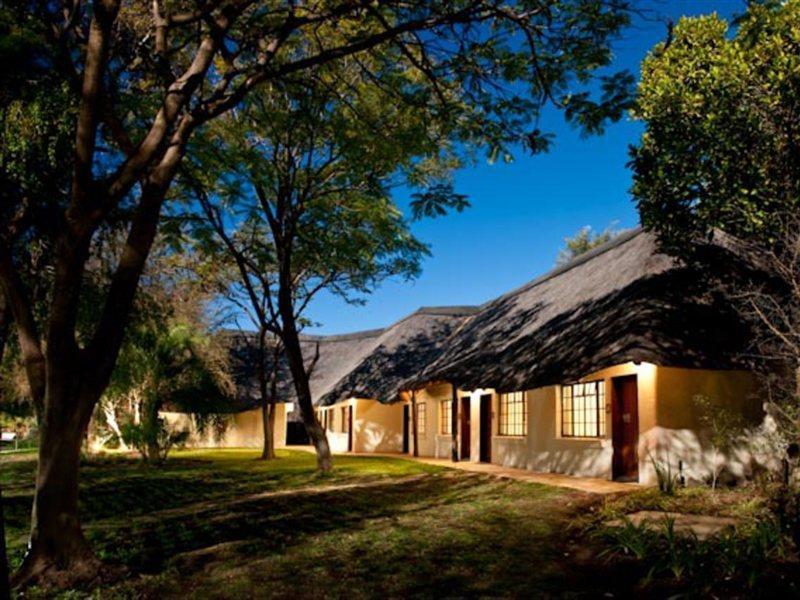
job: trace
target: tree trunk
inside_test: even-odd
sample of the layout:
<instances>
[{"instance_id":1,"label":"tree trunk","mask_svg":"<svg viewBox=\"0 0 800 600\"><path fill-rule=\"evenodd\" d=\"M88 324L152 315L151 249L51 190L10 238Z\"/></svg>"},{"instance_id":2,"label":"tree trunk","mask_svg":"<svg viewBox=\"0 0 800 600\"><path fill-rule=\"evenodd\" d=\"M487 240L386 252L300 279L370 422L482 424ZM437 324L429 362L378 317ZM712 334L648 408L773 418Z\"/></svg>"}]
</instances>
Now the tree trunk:
<instances>
[{"instance_id":1,"label":"tree trunk","mask_svg":"<svg viewBox=\"0 0 800 600\"><path fill-rule=\"evenodd\" d=\"M291 264L291 236L285 237L281 231L276 238L283 241L275 244L279 260L278 310L281 321L281 341L293 381L302 419L309 437L316 450L318 469L322 472L330 472L333 466L331 453L326 434L316 417L309 385L310 372L314 367L313 363L308 371L305 365L296 322L293 278ZM317 353L313 362L319 357Z\"/></svg>"},{"instance_id":2,"label":"tree trunk","mask_svg":"<svg viewBox=\"0 0 800 600\"><path fill-rule=\"evenodd\" d=\"M112 433L117 437L120 449L128 453L129 448L123 438L123 436L116 417L114 404L109 401L102 403L103 412L108 426Z\"/></svg>"},{"instance_id":3,"label":"tree trunk","mask_svg":"<svg viewBox=\"0 0 800 600\"><path fill-rule=\"evenodd\" d=\"M0 600L10 600L10 588L8 562L5 539L4 517L2 495L2 488L0 488Z\"/></svg>"},{"instance_id":4,"label":"tree trunk","mask_svg":"<svg viewBox=\"0 0 800 600\"><path fill-rule=\"evenodd\" d=\"M141 427L145 437L144 446L140 451L144 450L143 455L143 459L150 464L156 464L160 462L161 450L158 437L160 426L158 420L158 416L161 405L160 401L150 398L145 397L143 401L142 422Z\"/></svg>"},{"instance_id":5,"label":"tree trunk","mask_svg":"<svg viewBox=\"0 0 800 600\"><path fill-rule=\"evenodd\" d=\"M276 411L276 405L274 396L270 399L268 423L268 428L270 432L269 442L269 446L268 450L271 458L276 458L275 447L275 433Z\"/></svg>"},{"instance_id":6,"label":"tree trunk","mask_svg":"<svg viewBox=\"0 0 800 600\"><path fill-rule=\"evenodd\" d=\"M5 295L0 287L0 364L2 364L5 349L8 336L9 328L11 321L11 309L8 303ZM0 373L0 377L2 377L2 373Z\"/></svg>"},{"instance_id":7,"label":"tree trunk","mask_svg":"<svg viewBox=\"0 0 800 600\"><path fill-rule=\"evenodd\" d=\"M302 419L310 440L314 446L317 454L317 466L320 471L327 472L332 469L332 458L326 434L316 417L314 410L309 384L309 379L302 356L302 351L296 329L292 328L288 335L284 327L283 343L284 350L292 376Z\"/></svg>"},{"instance_id":8,"label":"tree trunk","mask_svg":"<svg viewBox=\"0 0 800 600\"><path fill-rule=\"evenodd\" d=\"M411 398L411 408L412 430L413 452L414 457L419 457L418 448L418 432L417 427L418 421L417 414L416 391L412 389Z\"/></svg>"},{"instance_id":9,"label":"tree trunk","mask_svg":"<svg viewBox=\"0 0 800 600\"><path fill-rule=\"evenodd\" d=\"M262 419L264 440L261 458L263 460L275 459L273 433L273 428L274 418L272 414L273 410L271 405L266 399L262 399Z\"/></svg>"},{"instance_id":10,"label":"tree trunk","mask_svg":"<svg viewBox=\"0 0 800 600\"><path fill-rule=\"evenodd\" d=\"M262 460L267 460L275 458L273 437L274 431L271 425L273 420L269 395L266 371L266 329L262 326L259 332L259 339L257 372L259 383L260 398L261 402L263 435L263 447L261 457Z\"/></svg>"},{"instance_id":11,"label":"tree trunk","mask_svg":"<svg viewBox=\"0 0 800 600\"><path fill-rule=\"evenodd\" d=\"M55 390L48 385L48 395L43 423L41 428L36 485L32 512L29 548L21 566L11 582L15 586L24 586L35 583L44 587L53 586L62 588L96 581L101 573L102 564L94 555L83 534L78 516L78 480L81 444L87 428L90 413L86 399L78 397L69 401L70 391L65 389Z\"/></svg>"}]
</instances>

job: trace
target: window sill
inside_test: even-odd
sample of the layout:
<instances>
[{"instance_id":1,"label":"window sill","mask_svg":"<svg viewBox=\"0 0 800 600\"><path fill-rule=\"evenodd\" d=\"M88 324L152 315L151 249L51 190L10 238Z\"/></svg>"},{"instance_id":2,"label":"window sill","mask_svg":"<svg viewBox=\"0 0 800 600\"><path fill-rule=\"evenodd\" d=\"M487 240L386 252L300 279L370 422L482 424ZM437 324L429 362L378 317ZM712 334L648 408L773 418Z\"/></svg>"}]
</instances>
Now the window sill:
<instances>
[{"instance_id":1,"label":"window sill","mask_svg":"<svg viewBox=\"0 0 800 600\"><path fill-rule=\"evenodd\" d=\"M528 435L494 435L492 439L505 440L512 440L523 441L527 440Z\"/></svg>"},{"instance_id":2,"label":"window sill","mask_svg":"<svg viewBox=\"0 0 800 600\"><path fill-rule=\"evenodd\" d=\"M569 442L574 442L586 444L587 443L595 443L599 445L599 446L603 446L608 438L602 437L575 437L559 436L555 438L560 441Z\"/></svg>"}]
</instances>

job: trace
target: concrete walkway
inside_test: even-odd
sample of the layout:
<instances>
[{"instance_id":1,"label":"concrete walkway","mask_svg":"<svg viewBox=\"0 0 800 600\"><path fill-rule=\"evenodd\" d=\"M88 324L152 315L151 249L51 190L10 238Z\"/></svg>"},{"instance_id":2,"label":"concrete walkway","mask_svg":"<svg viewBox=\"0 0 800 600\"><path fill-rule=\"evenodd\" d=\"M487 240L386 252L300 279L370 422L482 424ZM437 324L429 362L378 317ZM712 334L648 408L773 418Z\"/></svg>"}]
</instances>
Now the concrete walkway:
<instances>
[{"instance_id":1,"label":"concrete walkway","mask_svg":"<svg viewBox=\"0 0 800 600\"><path fill-rule=\"evenodd\" d=\"M403 455L395 455L395 456L424 463L471 472L491 475L497 477L567 488L598 494L608 494L630 492L639 488L639 484L621 483L597 478L581 477L552 473L535 472L524 469L504 467L499 465L485 463L459 462L455 463L449 460L423 457L416 458Z\"/></svg>"},{"instance_id":2,"label":"concrete walkway","mask_svg":"<svg viewBox=\"0 0 800 600\"><path fill-rule=\"evenodd\" d=\"M414 457L406 454L392 453L363 453L336 453L343 456L375 457L375 456L404 459L437 466L471 472L491 475L497 477L572 489L601 495L620 493L626 493L641 489L642 485L635 483L622 483L596 478L574 476L562 474L538 472L486 463L460 462L455 463L447 459L441 459L425 457ZM310 446L292 446L291 449L301 449L314 452L314 448Z\"/></svg>"}]
</instances>

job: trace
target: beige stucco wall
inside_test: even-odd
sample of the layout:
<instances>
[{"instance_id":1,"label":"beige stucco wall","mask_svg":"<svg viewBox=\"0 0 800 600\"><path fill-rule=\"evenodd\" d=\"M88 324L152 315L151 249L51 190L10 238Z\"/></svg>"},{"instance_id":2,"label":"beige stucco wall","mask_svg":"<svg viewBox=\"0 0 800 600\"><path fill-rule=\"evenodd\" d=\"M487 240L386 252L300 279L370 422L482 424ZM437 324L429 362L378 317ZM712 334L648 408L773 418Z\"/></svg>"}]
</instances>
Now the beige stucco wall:
<instances>
[{"instance_id":1,"label":"beige stucco wall","mask_svg":"<svg viewBox=\"0 0 800 600\"><path fill-rule=\"evenodd\" d=\"M655 427L649 432L647 453L663 461L669 459L673 465L682 460L688 480L704 480L710 478L714 466L723 467L734 477L747 477L755 465L766 465L772 458L768 451L768 442L764 436L765 428L763 401L756 377L751 373L740 371L722 371L666 368L660 367L657 371L657 415ZM722 453L715 453L702 429L701 413L695 401L697 395L707 397L711 404L723 410L735 411L742 418L745 429L731 441L730 447ZM647 480L655 480L652 466L647 459Z\"/></svg>"},{"instance_id":2,"label":"beige stucco wall","mask_svg":"<svg viewBox=\"0 0 800 600\"><path fill-rule=\"evenodd\" d=\"M335 453L348 452L348 435L344 430L344 416L341 409L347 407L356 405L355 399L349 399L342 402L332 405L324 407L318 409L318 417L324 428L325 426L325 414L332 415L332 428L326 428L326 434L331 451Z\"/></svg>"},{"instance_id":3,"label":"beige stucco wall","mask_svg":"<svg viewBox=\"0 0 800 600\"><path fill-rule=\"evenodd\" d=\"M333 414L333 428L325 431L332 452L348 452L348 434L344 427L346 415L341 408L353 407L353 452L382 452L393 453L402 451L402 404L383 404L375 400L351 398L330 406L318 408L318 418L324 423L323 418L326 413Z\"/></svg>"},{"instance_id":4,"label":"beige stucco wall","mask_svg":"<svg viewBox=\"0 0 800 600\"><path fill-rule=\"evenodd\" d=\"M218 438L210 428L203 432L199 432L190 414L174 412L161 412L160 416L172 427L179 430L190 430L190 437L187 446L192 447L206 447L229 448L238 447L259 448L263 446L263 424L261 408L247 411L225 415L225 423L224 432ZM280 403L276 405L275 426L275 448L283 448L286 444L286 414L292 410L292 404Z\"/></svg>"},{"instance_id":5,"label":"beige stucco wall","mask_svg":"<svg viewBox=\"0 0 800 600\"><path fill-rule=\"evenodd\" d=\"M459 398L469 396L471 410L470 461L479 462L480 436L479 408L481 395L492 394L492 463L537 471L552 472L611 479L613 450L611 414L612 378L627 375L637 375L638 397L639 443L638 447L640 482L647 484L655 483L655 474L650 456L669 461L676 467L679 459L684 462L685 474L690 479L702 479L709 474L712 453L701 432L698 412L693 399L698 393L743 415L756 427L761 423L761 400L756 397L756 384L753 375L745 372L666 368L646 363L625 363L587 375L579 381L603 380L605 384L606 432L603 438L563 438L560 434L560 386L555 385L525 391L528 413L527 432L525 436L498 436L498 411L499 395L490 389L458 391ZM733 475L746 475L752 461L762 459L756 454L761 442L757 431L743 437L734 451L723 459ZM437 447L437 456L449 457L449 438L442 437Z\"/></svg>"},{"instance_id":6,"label":"beige stucco wall","mask_svg":"<svg viewBox=\"0 0 800 600\"><path fill-rule=\"evenodd\" d=\"M356 407L356 411L354 415L354 430L355 434L354 443L356 452L402 452L402 425L403 408L401 403L389 404L384 404L374 400L358 399Z\"/></svg>"},{"instance_id":7,"label":"beige stucco wall","mask_svg":"<svg viewBox=\"0 0 800 600\"><path fill-rule=\"evenodd\" d=\"M434 384L416 392L416 400L419 410L424 410L426 422L425 433L418 433L419 456L426 457L437 457L444 458L450 456L450 437L440 434L440 420L441 401L452 399L452 390L450 384ZM409 437L409 453L413 453L413 431L411 419L410 394L402 394L403 402L397 404L405 404L409 406L409 421L408 425Z\"/></svg>"}]
</instances>

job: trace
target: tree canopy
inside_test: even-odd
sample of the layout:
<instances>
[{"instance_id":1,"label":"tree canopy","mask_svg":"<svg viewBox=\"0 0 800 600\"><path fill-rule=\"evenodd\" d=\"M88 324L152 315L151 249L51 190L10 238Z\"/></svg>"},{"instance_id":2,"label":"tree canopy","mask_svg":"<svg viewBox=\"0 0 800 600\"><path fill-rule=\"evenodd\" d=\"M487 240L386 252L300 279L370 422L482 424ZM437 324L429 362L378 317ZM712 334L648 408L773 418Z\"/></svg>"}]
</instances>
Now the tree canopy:
<instances>
[{"instance_id":1,"label":"tree canopy","mask_svg":"<svg viewBox=\"0 0 800 600\"><path fill-rule=\"evenodd\" d=\"M575 258L593 249L606 243L611 240L620 233L610 226L601 232L596 232L592 230L591 226L584 226L574 235L564 239L565 245L560 251L555 264L559 266L566 264Z\"/></svg>"},{"instance_id":2,"label":"tree canopy","mask_svg":"<svg viewBox=\"0 0 800 600\"><path fill-rule=\"evenodd\" d=\"M800 199L800 22L800 1L749 3L747 11L731 25L717 15L681 19L674 28L671 39L657 45L643 63L634 116L645 122L645 131L638 145L631 150L634 173L633 194L637 202L643 225L657 233L665 249L680 255L690 250L692 239L703 238L715 227L739 237L767 239L780 228L780 219L797 210Z\"/></svg>"},{"instance_id":3,"label":"tree canopy","mask_svg":"<svg viewBox=\"0 0 800 600\"><path fill-rule=\"evenodd\" d=\"M611 43L628 19L628 5L620 0L454 0L397 1L323 0L306 3L249 0L177 1L111 0L35 3L14 0L4 4L0 50L24 57L20 47L30 42L36 46L36 60L18 63L26 70L24 87L18 78L3 92L45 98L56 82L67 98L54 109L55 132L71 131L69 147L58 156L57 193L29 189L23 184L49 151L48 143L22 144L24 152L1 164L23 164L21 175L1 190L0 285L13 314L14 327L34 402L42 416L38 472L29 551L14 583L95 579L101 566L83 536L78 515L78 471L81 444L92 413L109 382L125 337L125 328L151 247L174 206L173 183L196 138L204 136L215 119L236 110L254 90L275 91L315 79L318 68L349 60L373 88L392 91L393 105L424 108L460 124L449 133L453 142L487 150L491 158L508 156L515 143L537 152L546 149L551 137L535 125L545 105L556 104L569 119L589 131L600 131L607 119L618 118L627 106L631 76L602 70L611 63ZM124 240L93 286L87 286L98 243L106 233ZM46 244L46 278L27 277L28 249ZM44 281L47 300L39 314L31 284ZM38 129L15 126L22 135ZM80 318L87 306L93 319ZM599 80L599 94L588 93Z\"/></svg>"}]
</instances>

